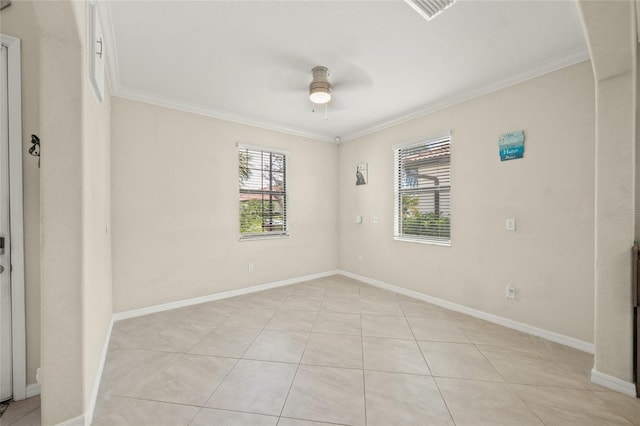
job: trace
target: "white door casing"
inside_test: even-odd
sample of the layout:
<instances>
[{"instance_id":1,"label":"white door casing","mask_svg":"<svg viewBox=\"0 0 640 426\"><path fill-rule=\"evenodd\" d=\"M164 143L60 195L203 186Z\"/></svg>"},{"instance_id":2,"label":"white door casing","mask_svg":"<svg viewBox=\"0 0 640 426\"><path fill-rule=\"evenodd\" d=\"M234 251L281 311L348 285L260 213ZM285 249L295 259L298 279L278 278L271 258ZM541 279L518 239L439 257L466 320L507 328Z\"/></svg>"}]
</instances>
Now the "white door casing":
<instances>
[{"instance_id":1,"label":"white door casing","mask_svg":"<svg viewBox=\"0 0 640 426\"><path fill-rule=\"evenodd\" d=\"M9 211L9 127L8 104L7 50L6 46L1 46L0 51L0 176L0 402L12 398L12 352L11 299L11 276L10 272L11 258L11 250Z\"/></svg>"},{"instance_id":2,"label":"white door casing","mask_svg":"<svg viewBox=\"0 0 640 426\"><path fill-rule=\"evenodd\" d=\"M5 268L1 276L7 276L10 283L9 289L2 288L2 298L0 316L3 325L9 320L5 320L6 316L10 317L10 339L8 344L2 333L3 342L0 349L3 353L0 359L0 368L8 356L10 360L11 391L13 399L20 400L26 398L26 327L25 304L23 208L22 163L22 141L20 39L0 33L0 40L2 47L2 65L0 113L2 119L0 151L0 199L1 203L0 222L0 236L5 236L4 255L0 255L0 264ZM6 292L10 294L10 307L8 315L3 304ZM10 355L5 355L5 347L10 347ZM8 198L8 206L3 197L4 192ZM1 277L0 282L4 284L5 280ZM2 369L2 376L6 375Z\"/></svg>"}]
</instances>

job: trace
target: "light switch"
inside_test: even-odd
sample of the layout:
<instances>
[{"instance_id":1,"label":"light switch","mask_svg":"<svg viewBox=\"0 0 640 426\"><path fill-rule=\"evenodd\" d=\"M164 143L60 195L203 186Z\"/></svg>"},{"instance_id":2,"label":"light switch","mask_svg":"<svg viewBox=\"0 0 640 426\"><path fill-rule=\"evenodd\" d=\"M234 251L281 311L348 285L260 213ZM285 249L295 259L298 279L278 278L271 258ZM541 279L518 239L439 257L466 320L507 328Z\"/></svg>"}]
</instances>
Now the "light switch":
<instances>
[{"instance_id":1,"label":"light switch","mask_svg":"<svg viewBox=\"0 0 640 426\"><path fill-rule=\"evenodd\" d=\"M506 230L509 231L515 231L516 229L516 220L512 218L508 218L507 220L506 218Z\"/></svg>"},{"instance_id":2,"label":"light switch","mask_svg":"<svg viewBox=\"0 0 640 426\"><path fill-rule=\"evenodd\" d=\"M357 215L356 217L355 215L355 220L356 224L362 224L363 219L361 215Z\"/></svg>"}]
</instances>

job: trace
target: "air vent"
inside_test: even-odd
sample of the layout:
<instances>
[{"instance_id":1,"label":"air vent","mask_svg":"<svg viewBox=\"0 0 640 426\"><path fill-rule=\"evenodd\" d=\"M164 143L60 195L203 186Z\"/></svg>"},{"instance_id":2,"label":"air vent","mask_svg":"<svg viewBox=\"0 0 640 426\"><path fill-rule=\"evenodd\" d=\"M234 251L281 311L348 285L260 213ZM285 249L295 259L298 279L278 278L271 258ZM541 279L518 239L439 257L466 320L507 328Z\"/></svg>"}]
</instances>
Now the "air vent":
<instances>
[{"instance_id":1,"label":"air vent","mask_svg":"<svg viewBox=\"0 0 640 426\"><path fill-rule=\"evenodd\" d=\"M410 6L429 22L441 13L448 8L453 5L456 0L404 0Z\"/></svg>"}]
</instances>

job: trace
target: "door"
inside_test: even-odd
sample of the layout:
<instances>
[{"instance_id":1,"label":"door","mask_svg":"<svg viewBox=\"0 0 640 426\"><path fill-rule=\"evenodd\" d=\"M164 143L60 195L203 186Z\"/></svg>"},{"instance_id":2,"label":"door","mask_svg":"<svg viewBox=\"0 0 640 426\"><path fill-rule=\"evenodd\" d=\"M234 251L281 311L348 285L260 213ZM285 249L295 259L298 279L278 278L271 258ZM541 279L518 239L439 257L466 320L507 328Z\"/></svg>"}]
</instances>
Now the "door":
<instances>
[{"instance_id":1,"label":"door","mask_svg":"<svg viewBox=\"0 0 640 426\"><path fill-rule=\"evenodd\" d=\"M9 197L9 146L8 75L7 48L2 44L0 58L0 167L0 401L12 398L12 332L11 291L11 261L10 257L11 251L9 212L10 214Z\"/></svg>"}]
</instances>

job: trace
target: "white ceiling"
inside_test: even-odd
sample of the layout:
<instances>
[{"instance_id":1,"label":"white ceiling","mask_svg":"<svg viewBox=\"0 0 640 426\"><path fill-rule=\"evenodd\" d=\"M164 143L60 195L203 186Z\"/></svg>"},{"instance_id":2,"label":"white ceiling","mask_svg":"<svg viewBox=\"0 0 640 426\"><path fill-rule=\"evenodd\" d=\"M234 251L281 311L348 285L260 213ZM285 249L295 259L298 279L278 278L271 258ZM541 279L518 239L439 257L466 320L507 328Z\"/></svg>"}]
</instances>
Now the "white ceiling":
<instances>
[{"instance_id":1,"label":"white ceiling","mask_svg":"<svg viewBox=\"0 0 640 426\"><path fill-rule=\"evenodd\" d=\"M372 131L587 59L586 45L575 1L459 1L431 22L427 22L402 1L114 1L99 3L107 45L108 71L112 94L332 142L337 135L347 140ZM328 120L324 120L324 108L314 114L308 98L311 69L317 65L329 66L334 98L328 107Z\"/></svg>"}]
</instances>

